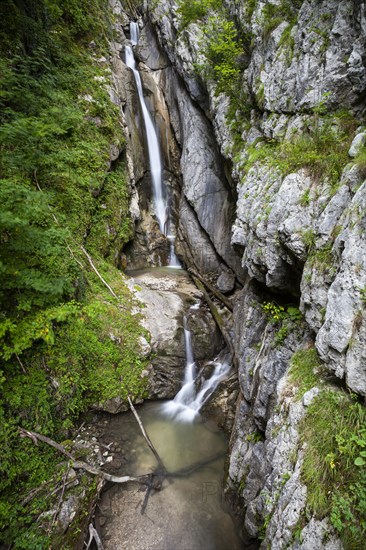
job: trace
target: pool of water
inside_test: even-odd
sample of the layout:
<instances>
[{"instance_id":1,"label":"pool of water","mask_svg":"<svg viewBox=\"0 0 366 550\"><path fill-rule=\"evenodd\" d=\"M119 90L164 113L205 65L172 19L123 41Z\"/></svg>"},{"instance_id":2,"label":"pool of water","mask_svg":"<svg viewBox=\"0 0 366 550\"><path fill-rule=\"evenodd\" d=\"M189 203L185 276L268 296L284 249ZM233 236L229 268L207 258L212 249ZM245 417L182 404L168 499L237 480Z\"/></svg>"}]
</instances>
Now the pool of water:
<instances>
[{"instance_id":1,"label":"pool of water","mask_svg":"<svg viewBox=\"0 0 366 550\"><path fill-rule=\"evenodd\" d=\"M146 491L144 487L134 483L123 485L114 485L103 493L99 505L96 520L100 527L105 550L237 550L250 547L240 539L238 523L230 514L223 498L222 490L225 456L228 444L225 434L209 421L205 421L199 416L192 422L175 421L165 415L163 405L159 403L148 403L137 409L142 421L169 474L160 491L150 494L146 505ZM157 465L155 458L144 439L132 413L125 413L111 419L107 429L124 450L128 461L121 469L121 474L139 475L151 472ZM144 502L146 506L145 512L141 513Z\"/></svg>"}]
</instances>

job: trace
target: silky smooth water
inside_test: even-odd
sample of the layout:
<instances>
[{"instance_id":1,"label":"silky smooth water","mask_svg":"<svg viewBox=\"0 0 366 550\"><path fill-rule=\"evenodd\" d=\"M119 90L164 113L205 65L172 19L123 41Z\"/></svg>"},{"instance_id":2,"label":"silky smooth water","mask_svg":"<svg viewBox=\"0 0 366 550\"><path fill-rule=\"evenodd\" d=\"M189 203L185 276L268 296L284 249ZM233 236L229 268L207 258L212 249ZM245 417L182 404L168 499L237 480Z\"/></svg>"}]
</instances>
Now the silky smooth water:
<instances>
[{"instance_id":1,"label":"silky smooth water","mask_svg":"<svg viewBox=\"0 0 366 550\"><path fill-rule=\"evenodd\" d=\"M149 497L145 513L141 515L141 506L146 494L135 484L114 487L102 497L100 508L107 518L102 529L103 544L106 550L238 550L246 547L240 539L238 526L226 507L222 492L225 456L228 444L225 434L212 424L199 417L193 422L187 424L168 419L162 412L162 403L148 403L139 408L138 412L151 439L170 475L163 483L163 488ZM128 448L129 463L123 467L121 473L139 475L152 471L156 466L156 460L142 436L136 421L130 412L111 419L110 427L114 438L123 437L123 446ZM198 464L202 466L192 471L188 470Z\"/></svg>"},{"instance_id":2,"label":"silky smooth water","mask_svg":"<svg viewBox=\"0 0 366 550\"><path fill-rule=\"evenodd\" d=\"M141 109L143 117L147 142L152 182L152 186L155 212L161 233L166 236L169 244L169 259L168 266L174 268L180 268L181 265L175 253L175 235L171 233L171 213L168 204L165 187L163 183L160 146L157 133L151 116L148 110L144 97L142 83L140 75L135 59L132 47L125 45L125 61L127 66L132 70L136 85ZM136 22L130 21L130 28L131 46L137 46L139 38L139 28Z\"/></svg>"}]
</instances>

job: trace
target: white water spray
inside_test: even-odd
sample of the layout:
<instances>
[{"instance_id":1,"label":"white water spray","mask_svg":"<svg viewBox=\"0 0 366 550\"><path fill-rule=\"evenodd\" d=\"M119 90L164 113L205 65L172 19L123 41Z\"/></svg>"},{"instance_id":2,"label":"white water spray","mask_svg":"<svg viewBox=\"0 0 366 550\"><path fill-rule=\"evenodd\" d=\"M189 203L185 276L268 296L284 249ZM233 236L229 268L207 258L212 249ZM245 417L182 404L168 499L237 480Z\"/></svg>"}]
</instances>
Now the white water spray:
<instances>
[{"instance_id":1,"label":"white water spray","mask_svg":"<svg viewBox=\"0 0 366 550\"><path fill-rule=\"evenodd\" d=\"M141 78L136 64L132 48L127 45L125 49L126 59L126 64L133 72L137 88L139 100L143 116L145 126L148 150L150 167L152 178L154 206L156 215L161 233L165 235L169 241L170 251L169 267L181 268L180 263L175 254L174 249L175 238L174 235L168 235L169 221L169 209L164 194L160 149L156 131L150 114L147 108L143 93ZM138 43L139 37L139 29L136 22L130 22L130 31L131 43L134 47Z\"/></svg>"},{"instance_id":2,"label":"white water spray","mask_svg":"<svg viewBox=\"0 0 366 550\"><path fill-rule=\"evenodd\" d=\"M226 360L220 361L218 357L216 360L209 363L213 368L212 375L208 378L203 380L199 389L197 392L197 381L198 375L196 372L196 365L194 360L191 339L191 334L188 328L187 321L187 316L184 319L184 332L186 355L186 363L184 380L182 387L173 400L168 402L163 405L163 411L170 417L178 421L187 422L192 422L199 412L199 411L215 390L220 382L227 376L232 366ZM194 305L191 309L195 309Z\"/></svg>"}]
</instances>

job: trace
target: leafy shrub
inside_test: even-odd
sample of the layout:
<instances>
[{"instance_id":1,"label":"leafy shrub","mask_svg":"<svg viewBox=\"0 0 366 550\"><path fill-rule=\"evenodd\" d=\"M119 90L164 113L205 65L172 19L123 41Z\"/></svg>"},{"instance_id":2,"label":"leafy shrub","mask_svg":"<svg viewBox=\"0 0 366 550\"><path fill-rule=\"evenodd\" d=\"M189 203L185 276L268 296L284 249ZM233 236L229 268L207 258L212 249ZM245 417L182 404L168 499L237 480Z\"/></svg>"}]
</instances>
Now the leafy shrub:
<instances>
[{"instance_id":1,"label":"leafy shrub","mask_svg":"<svg viewBox=\"0 0 366 550\"><path fill-rule=\"evenodd\" d=\"M57 467L61 458L47 445L36 446L27 438L19 438L19 427L38 431L59 441L71 437L73 422L93 403L100 403L111 397L142 396L145 390L141 374L144 363L139 350L138 339L143 333L138 315L132 315L133 300L120 274L113 266L118 251L131 236L131 228L128 211L128 192L124 164L119 162L110 167L109 154L111 144L123 149L123 131L117 122L118 108L110 102L107 86L108 72L96 61L106 50L106 38L111 32L111 23L107 17L108 3L103 0L5 0L0 3L0 69L2 76L0 99L0 303L1 307L0 322L0 539L6 547L29 549L52 547L46 517L41 515L55 505L50 497L63 471ZM111 297L90 267L81 251L81 244L92 253L94 263L118 295L118 300Z\"/></svg>"},{"instance_id":2,"label":"leafy shrub","mask_svg":"<svg viewBox=\"0 0 366 550\"><path fill-rule=\"evenodd\" d=\"M275 345L281 345L291 330L295 330L298 323L302 321L302 315L298 308L292 305L286 306L282 306L274 302L263 302L262 308L270 322L276 325L280 325L275 336L274 341Z\"/></svg>"},{"instance_id":3,"label":"leafy shrub","mask_svg":"<svg viewBox=\"0 0 366 550\"><path fill-rule=\"evenodd\" d=\"M190 23L203 18L207 15L210 9L220 9L222 6L222 1L218 0L180 0L178 9L177 13L181 15L183 28L189 25Z\"/></svg>"},{"instance_id":4,"label":"leafy shrub","mask_svg":"<svg viewBox=\"0 0 366 550\"><path fill-rule=\"evenodd\" d=\"M198 70L205 78L214 80L217 84L216 91L217 94L223 92L232 98L238 93L239 78L241 73L240 65L238 60L242 51L242 47L239 42L237 31L233 22L228 20L224 14L212 16L208 18L207 24L204 29L204 35L201 43L208 62L197 67Z\"/></svg>"}]
</instances>

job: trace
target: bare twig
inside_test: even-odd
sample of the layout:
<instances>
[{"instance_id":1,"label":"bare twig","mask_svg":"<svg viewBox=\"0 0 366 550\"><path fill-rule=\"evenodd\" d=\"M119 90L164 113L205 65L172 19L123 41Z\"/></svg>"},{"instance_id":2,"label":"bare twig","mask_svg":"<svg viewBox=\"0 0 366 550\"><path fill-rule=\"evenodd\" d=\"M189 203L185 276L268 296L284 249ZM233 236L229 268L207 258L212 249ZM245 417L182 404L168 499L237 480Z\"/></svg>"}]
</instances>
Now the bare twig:
<instances>
[{"instance_id":1,"label":"bare twig","mask_svg":"<svg viewBox=\"0 0 366 550\"><path fill-rule=\"evenodd\" d=\"M90 550L89 549L93 540L95 541L98 550L104 550L103 544L97 531L91 523L89 525L89 535L90 537L87 545L86 550Z\"/></svg>"},{"instance_id":2,"label":"bare twig","mask_svg":"<svg viewBox=\"0 0 366 550\"><path fill-rule=\"evenodd\" d=\"M114 297L118 300L118 298L114 291L101 275L95 266L90 256L83 246L82 245L81 249L87 258L92 268L103 283L112 295Z\"/></svg>"},{"instance_id":3,"label":"bare twig","mask_svg":"<svg viewBox=\"0 0 366 550\"><path fill-rule=\"evenodd\" d=\"M23 364L18 355L19 354L15 354L16 358L18 362L21 367L24 374L27 374L27 372Z\"/></svg>"}]
</instances>

